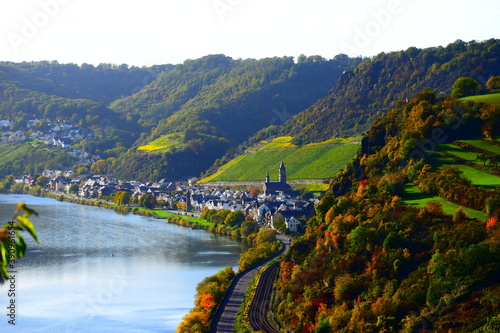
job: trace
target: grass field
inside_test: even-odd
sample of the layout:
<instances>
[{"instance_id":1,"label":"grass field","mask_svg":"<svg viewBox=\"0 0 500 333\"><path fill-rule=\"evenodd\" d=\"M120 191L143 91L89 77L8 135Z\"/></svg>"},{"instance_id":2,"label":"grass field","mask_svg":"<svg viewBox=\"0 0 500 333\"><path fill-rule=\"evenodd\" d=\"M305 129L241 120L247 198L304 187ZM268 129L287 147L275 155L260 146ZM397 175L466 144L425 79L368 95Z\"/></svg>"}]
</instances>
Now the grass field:
<instances>
[{"instance_id":1,"label":"grass field","mask_svg":"<svg viewBox=\"0 0 500 333\"><path fill-rule=\"evenodd\" d=\"M338 171L344 168L345 164L356 155L359 145L355 144L348 144L346 145L326 145L309 147L291 148L260 151L240 156L221 167L220 171L215 174L200 181L201 182L236 181L253 181L264 180L268 170L272 181L277 181L279 164L283 161L286 167L288 180L301 179L327 179L336 175Z\"/></svg>"},{"instance_id":2,"label":"grass field","mask_svg":"<svg viewBox=\"0 0 500 333\"><path fill-rule=\"evenodd\" d=\"M151 142L147 145L139 147L138 150L149 152L158 153L165 153L169 151L174 148L182 148L183 144L184 137L184 133L179 132L176 133L165 135Z\"/></svg>"},{"instance_id":3,"label":"grass field","mask_svg":"<svg viewBox=\"0 0 500 333\"><path fill-rule=\"evenodd\" d=\"M461 155L460 157L467 160L471 159L474 153L470 152L459 147L444 144L439 146L440 151L434 152L431 156L431 163L434 168L439 168L445 165L452 165L458 167L463 172L464 176L471 180L473 185L491 188L496 188L500 187L500 177L493 175L481 170L476 169L472 167L461 164L455 161L444 153L445 152L455 155Z\"/></svg>"},{"instance_id":4,"label":"grass field","mask_svg":"<svg viewBox=\"0 0 500 333\"><path fill-rule=\"evenodd\" d=\"M480 139L473 139L471 140L460 140L458 141L463 142L471 146L487 151L497 154L500 154L500 146L494 145L494 144L483 141Z\"/></svg>"},{"instance_id":5,"label":"grass field","mask_svg":"<svg viewBox=\"0 0 500 333\"><path fill-rule=\"evenodd\" d=\"M191 222L194 222L200 225L208 226L212 225L212 223L200 218L175 214L161 210L149 210L151 211L158 215L159 218L163 218L167 219L170 217L180 217L187 220ZM138 208L141 210L145 210L147 209Z\"/></svg>"},{"instance_id":6,"label":"grass field","mask_svg":"<svg viewBox=\"0 0 500 333\"><path fill-rule=\"evenodd\" d=\"M483 102L493 104L500 104L500 93L494 93L493 94L470 96L459 99L462 101L470 101Z\"/></svg>"},{"instance_id":7,"label":"grass field","mask_svg":"<svg viewBox=\"0 0 500 333\"><path fill-rule=\"evenodd\" d=\"M434 200L440 202L442 205L443 211L447 214L453 214L456 210L460 206L445 200L439 197L435 196L428 195L420 191L415 185L411 184L405 184L405 194L403 200L406 204L414 206L418 208L425 206L428 201ZM469 208L463 207L464 211L467 213L470 218L475 218L481 221L486 221L488 218L486 214L482 212L474 210Z\"/></svg>"},{"instance_id":8,"label":"grass field","mask_svg":"<svg viewBox=\"0 0 500 333\"><path fill-rule=\"evenodd\" d=\"M472 162L477 162L477 153L470 151L454 145L450 144L442 144L438 146L441 150L458 157L464 160Z\"/></svg>"}]
</instances>

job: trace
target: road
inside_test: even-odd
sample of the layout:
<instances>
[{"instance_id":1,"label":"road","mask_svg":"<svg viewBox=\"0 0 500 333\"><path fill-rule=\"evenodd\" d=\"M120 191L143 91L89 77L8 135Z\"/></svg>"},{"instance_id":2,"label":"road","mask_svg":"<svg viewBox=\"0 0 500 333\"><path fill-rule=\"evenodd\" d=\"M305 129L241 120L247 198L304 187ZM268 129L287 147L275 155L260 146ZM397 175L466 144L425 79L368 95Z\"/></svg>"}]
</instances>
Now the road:
<instances>
[{"instance_id":1,"label":"road","mask_svg":"<svg viewBox=\"0 0 500 333\"><path fill-rule=\"evenodd\" d=\"M288 251L289 247L289 238L282 235L278 235L277 238L282 242L283 246L282 250L276 255L255 267L252 268L240 274L235 278L228 291L226 296L221 304L218 311L213 320L210 330L211 333L232 333L234 328L236 317L244 298L245 294L254 275L267 263L277 257L282 255ZM272 289L272 279L270 283L267 277L265 283L259 283L258 288L267 288ZM259 315L253 316L259 322L263 316ZM279 268L279 264L275 265L274 264L269 267L275 267L277 274L277 269ZM278 332L276 331L264 331L267 332ZM269 270L268 268L263 275ZM264 322L262 325L267 326Z\"/></svg>"}]
</instances>

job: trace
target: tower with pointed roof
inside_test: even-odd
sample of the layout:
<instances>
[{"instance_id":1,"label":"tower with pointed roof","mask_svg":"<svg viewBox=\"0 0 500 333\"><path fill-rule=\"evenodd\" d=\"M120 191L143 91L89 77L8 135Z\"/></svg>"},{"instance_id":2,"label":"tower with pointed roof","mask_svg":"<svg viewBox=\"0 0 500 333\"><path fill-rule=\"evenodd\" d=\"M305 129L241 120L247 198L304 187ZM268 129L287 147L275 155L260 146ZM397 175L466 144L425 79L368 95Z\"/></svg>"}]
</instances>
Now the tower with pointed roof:
<instances>
[{"instance_id":1,"label":"tower with pointed roof","mask_svg":"<svg viewBox=\"0 0 500 333\"><path fill-rule=\"evenodd\" d=\"M282 192L286 194L291 193L292 190L290 185L285 181L287 181L286 174L286 170L285 166L283 162L281 162L279 169L279 177L278 182L271 182L270 179L269 172L267 172L266 177L266 179L264 185L264 193L267 194L275 194L279 192Z\"/></svg>"},{"instance_id":2,"label":"tower with pointed roof","mask_svg":"<svg viewBox=\"0 0 500 333\"><path fill-rule=\"evenodd\" d=\"M284 163L285 162L281 162L279 170L279 182L281 183L285 183L287 182L286 175L286 169Z\"/></svg>"}]
</instances>

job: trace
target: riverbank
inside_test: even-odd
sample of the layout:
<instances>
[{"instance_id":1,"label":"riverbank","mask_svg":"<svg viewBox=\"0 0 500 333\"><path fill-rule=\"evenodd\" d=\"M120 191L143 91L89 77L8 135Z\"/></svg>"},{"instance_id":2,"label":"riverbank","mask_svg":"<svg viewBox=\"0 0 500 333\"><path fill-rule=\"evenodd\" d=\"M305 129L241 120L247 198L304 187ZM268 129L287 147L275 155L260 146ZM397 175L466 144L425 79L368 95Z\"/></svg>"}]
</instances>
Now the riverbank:
<instances>
[{"instance_id":1,"label":"riverbank","mask_svg":"<svg viewBox=\"0 0 500 333\"><path fill-rule=\"evenodd\" d=\"M210 222L186 212L175 212L158 209L149 209L141 207L129 206L122 206L110 202L97 199L84 199L62 194L62 193L41 192L39 196L33 193L20 193L41 197L45 197L59 201L109 209L121 214L132 214L153 217L157 219L165 219L169 224L173 224L194 229L200 229L209 231L214 234L234 237L240 239L247 239L249 243L253 243L254 246L241 254L239 259L240 271L252 266L271 257L280 250L279 242L273 244L276 239L274 230L268 229L261 229L261 231L250 235L246 237L242 236L241 227L229 227L225 225ZM222 283L218 280L220 295L210 295L213 297L209 307L203 310L205 326L210 322L221 299L226 294L227 288L226 283ZM188 313L180 325L191 327L192 322ZM200 313L200 302L196 301L194 309L189 313ZM208 277L199 284L200 285L206 280L210 280L214 277ZM197 299L203 295L198 294Z\"/></svg>"},{"instance_id":2,"label":"riverbank","mask_svg":"<svg viewBox=\"0 0 500 333\"><path fill-rule=\"evenodd\" d=\"M177 212L167 211L160 209L151 209L135 206L125 206L98 199L84 199L61 193L53 192L43 192L41 191L24 193L12 192L8 191L4 194L28 194L33 196L50 198L55 200L90 206L99 207L107 209L112 209L118 213L129 214L129 213L137 215L147 216L159 219L166 219L168 223L170 223L189 228L206 230L216 234L236 237L240 237L240 228L233 228L223 225L207 221L204 219L197 217L192 213L188 213L181 211Z\"/></svg>"}]
</instances>

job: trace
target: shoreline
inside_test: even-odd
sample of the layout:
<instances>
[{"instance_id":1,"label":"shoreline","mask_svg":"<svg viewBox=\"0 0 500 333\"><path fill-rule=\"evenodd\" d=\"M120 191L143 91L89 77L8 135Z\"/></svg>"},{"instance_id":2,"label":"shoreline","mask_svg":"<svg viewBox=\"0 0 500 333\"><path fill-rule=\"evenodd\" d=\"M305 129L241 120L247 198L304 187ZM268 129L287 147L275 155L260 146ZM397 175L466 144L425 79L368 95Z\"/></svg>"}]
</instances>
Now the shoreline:
<instances>
[{"instance_id":1,"label":"shoreline","mask_svg":"<svg viewBox=\"0 0 500 333\"><path fill-rule=\"evenodd\" d=\"M75 198L59 193L42 192L40 196L33 193L17 193L9 191L1 194L16 194L31 195L35 197L47 198L59 201L108 209L113 209L116 213L141 215L152 217L156 219L165 219L168 223L177 225L181 227L187 227L193 229L205 230L216 235L225 236L236 239L241 241L249 238L242 237L240 233L240 228L234 227L233 228L222 225L215 224L193 216L186 216L190 213L180 212L177 214L163 210L149 209L140 207L120 206L116 204L96 199L85 199ZM251 266L255 266L267 261L277 254L273 253L268 257L259 259ZM239 255L239 262L242 256L253 248L251 246ZM234 279L247 270L241 271L241 263ZM217 310L223 302L214 304ZM196 303L194 306L187 315L196 308ZM183 324L185 316L179 324Z\"/></svg>"}]
</instances>

